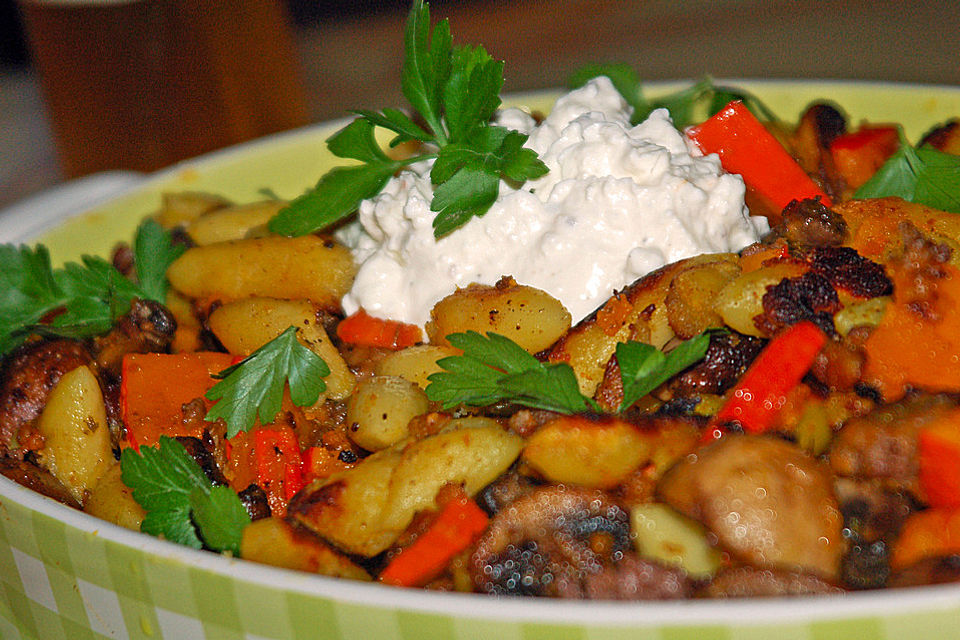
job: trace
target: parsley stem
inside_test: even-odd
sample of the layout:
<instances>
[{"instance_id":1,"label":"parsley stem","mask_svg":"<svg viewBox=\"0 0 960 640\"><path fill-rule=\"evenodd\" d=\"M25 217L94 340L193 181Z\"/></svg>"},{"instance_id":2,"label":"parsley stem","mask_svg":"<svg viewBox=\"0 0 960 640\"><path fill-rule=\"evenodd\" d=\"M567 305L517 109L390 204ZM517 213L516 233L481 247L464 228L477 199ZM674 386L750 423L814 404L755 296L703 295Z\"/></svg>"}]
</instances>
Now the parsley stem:
<instances>
[{"instance_id":1,"label":"parsley stem","mask_svg":"<svg viewBox=\"0 0 960 640\"><path fill-rule=\"evenodd\" d=\"M448 144L449 140L444 131L442 124L439 122L427 121L434 135L437 145L442 147Z\"/></svg>"}]
</instances>

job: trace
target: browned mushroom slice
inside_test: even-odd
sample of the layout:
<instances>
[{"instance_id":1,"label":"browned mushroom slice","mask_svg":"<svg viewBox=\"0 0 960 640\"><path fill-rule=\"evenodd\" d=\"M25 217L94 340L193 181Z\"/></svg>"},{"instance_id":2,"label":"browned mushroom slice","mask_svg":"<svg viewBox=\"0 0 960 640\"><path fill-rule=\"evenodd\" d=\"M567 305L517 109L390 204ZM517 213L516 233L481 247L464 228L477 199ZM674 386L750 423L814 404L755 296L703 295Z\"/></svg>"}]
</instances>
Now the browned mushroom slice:
<instances>
[{"instance_id":1,"label":"browned mushroom slice","mask_svg":"<svg viewBox=\"0 0 960 640\"><path fill-rule=\"evenodd\" d=\"M842 549L842 521L827 467L792 444L771 437L730 435L680 462L663 477L656 491L660 498L683 513L700 521L717 536L719 545L740 559L756 567L807 571L835 581L839 572Z\"/></svg>"},{"instance_id":2,"label":"browned mushroom slice","mask_svg":"<svg viewBox=\"0 0 960 640\"><path fill-rule=\"evenodd\" d=\"M891 587L924 586L928 585L960 582L960 555L948 555L925 558L893 574L888 581L886 586Z\"/></svg>"},{"instance_id":3,"label":"browned mushroom slice","mask_svg":"<svg viewBox=\"0 0 960 640\"><path fill-rule=\"evenodd\" d=\"M683 572L641 559L633 552L628 513L602 491L553 486L538 490L517 500L494 517L471 558L470 567L475 587L482 592L504 595L524 595L600 599L662 599L686 597L690 592L690 583Z\"/></svg>"},{"instance_id":4,"label":"browned mushroom slice","mask_svg":"<svg viewBox=\"0 0 960 640\"><path fill-rule=\"evenodd\" d=\"M839 246L847 239L848 229L846 221L836 211L813 199L794 200L783 209L781 222L771 229L773 235L783 237L789 245L804 250L816 247Z\"/></svg>"},{"instance_id":5,"label":"browned mushroom slice","mask_svg":"<svg viewBox=\"0 0 960 640\"><path fill-rule=\"evenodd\" d=\"M819 102L811 105L802 116L789 142L792 153L802 167L825 191L830 197L836 199L840 196L843 185L837 173L829 148L834 139L846 132L846 120L843 114L830 104Z\"/></svg>"},{"instance_id":6,"label":"browned mushroom slice","mask_svg":"<svg viewBox=\"0 0 960 640\"><path fill-rule=\"evenodd\" d=\"M923 395L879 408L864 416L850 420L836 436L830 452L830 462L834 472L840 476L867 480L872 479L882 480L890 487L906 491L917 497L921 497L918 484L919 462L918 443L920 431L927 425L947 418L958 410L954 400L945 395L933 396Z\"/></svg>"},{"instance_id":7,"label":"browned mushroom slice","mask_svg":"<svg viewBox=\"0 0 960 640\"><path fill-rule=\"evenodd\" d=\"M710 342L704 359L674 379L670 384L672 393L679 396L689 396L706 393L713 394L722 394L740 378L762 349L765 343L756 337L730 333L715 333L710 336Z\"/></svg>"},{"instance_id":8,"label":"browned mushroom slice","mask_svg":"<svg viewBox=\"0 0 960 640\"><path fill-rule=\"evenodd\" d=\"M723 571L698 594L705 597L725 598L748 597L771 597L795 595L834 594L843 593L842 589L814 575L798 572L782 571L749 567L740 567Z\"/></svg>"}]
</instances>

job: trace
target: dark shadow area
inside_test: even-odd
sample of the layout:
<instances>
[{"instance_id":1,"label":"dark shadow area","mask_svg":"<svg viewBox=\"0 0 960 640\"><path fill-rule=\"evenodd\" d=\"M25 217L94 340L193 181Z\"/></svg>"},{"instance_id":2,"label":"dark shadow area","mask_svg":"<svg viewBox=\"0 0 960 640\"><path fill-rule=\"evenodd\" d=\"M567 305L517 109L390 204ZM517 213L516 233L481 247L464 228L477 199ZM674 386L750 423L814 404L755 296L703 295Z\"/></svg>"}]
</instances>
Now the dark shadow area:
<instances>
[{"instance_id":1,"label":"dark shadow area","mask_svg":"<svg viewBox=\"0 0 960 640\"><path fill-rule=\"evenodd\" d=\"M320 22L325 22L341 19L350 19L373 14L405 11L409 6L409 0L287 0L288 8L292 21L299 26L307 26ZM431 7L442 3L432 2Z\"/></svg>"},{"instance_id":2,"label":"dark shadow area","mask_svg":"<svg viewBox=\"0 0 960 640\"><path fill-rule=\"evenodd\" d=\"M393 14L400 15L407 11L410 5L410 0L286 0L287 11L293 24L298 27L304 27L341 20L351 20L378 15ZM0 0L0 66L20 66L26 64L29 58L23 31L22 21L16 6L16 0ZM476 4L481 0L434 0L430 3L433 11L442 14L445 10L465 3Z\"/></svg>"},{"instance_id":3,"label":"dark shadow area","mask_svg":"<svg viewBox=\"0 0 960 640\"><path fill-rule=\"evenodd\" d=\"M12 67L26 64L28 59L22 24L14 0L0 0L0 67Z\"/></svg>"},{"instance_id":4,"label":"dark shadow area","mask_svg":"<svg viewBox=\"0 0 960 640\"><path fill-rule=\"evenodd\" d=\"M288 12L294 25L301 27L308 27L340 20L347 21L375 16L404 15L411 6L410 0L286 0ZM430 0L429 5L433 16L443 16L456 9L462 9L466 6L475 5L481 10L483 5L497 4L497 0Z\"/></svg>"}]
</instances>

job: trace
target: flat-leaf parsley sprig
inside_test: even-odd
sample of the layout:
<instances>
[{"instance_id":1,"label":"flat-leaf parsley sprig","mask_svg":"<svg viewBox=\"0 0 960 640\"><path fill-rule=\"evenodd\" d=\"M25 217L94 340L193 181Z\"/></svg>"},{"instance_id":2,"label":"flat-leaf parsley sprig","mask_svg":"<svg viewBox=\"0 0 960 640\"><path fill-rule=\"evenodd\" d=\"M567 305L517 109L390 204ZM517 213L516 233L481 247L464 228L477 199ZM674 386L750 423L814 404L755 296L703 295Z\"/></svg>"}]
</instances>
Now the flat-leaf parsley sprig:
<instances>
[{"instance_id":1,"label":"flat-leaf parsley sprig","mask_svg":"<svg viewBox=\"0 0 960 640\"><path fill-rule=\"evenodd\" d=\"M617 362L620 368L623 393L620 411L625 411L640 399L677 374L703 359L709 346L710 334L707 332L685 341L666 353L648 344L632 341L617 344L616 349Z\"/></svg>"},{"instance_id":2,"label":"flat-leaf parsley sprig","mask_svg":"<svg viewBox=\"0 0 960 640\"><path fill-rule=\"evenodd\" d=\"M235 492L229 486L214 486L182 445L174 439L162 435L156 447L141 446L138 451L128 448L121 455L122 481L133 490L133 498L147 511L140 531L199 549L204 547L217 551L228 551L239 557L243 529L251 520ZM280 409L284 390L289 385L291 399L298 407L315 404L326 385L323 378L331 372L323 359L298 342L296 327L292 326L243 360L214 375L221 380L207 392L206 397L216 402L204 418L208 421L225 420L228 438L253 427L258 418L262 424L272 423Z\"/></svg>"},{"instance_id":3,"label":"flat-leaf parsley sprig","mask_svg":"<svg viewBox=\"0 0 960 640\"><path fill-rule=\"evenodd\" d=\"M422 0L414 1L405 28L405 53L401 81L403 94L419 114L425 126L398 109L387 108L381 111L355 111L360 116L327 140L329 150L338 157L357 161L361 164L338 167L324 175L313 190L296 199L268 223L272 232L287 235L304 235L331 225L355 212L361 201L379 193L392 175L405 166L425 160L436 159L430 176L435 189L431 210L436 213L432 226L438 239L461 226L474 216L483 216L497 198L501 178L519 184L546 174L547 167L532 150L522 147L528 136L489 123L500 103L500 92L503 82L503 63L492 58L483 47L453 47L448 20L440 21L431 32L429 8ZM424 152L399 160L388 158L375 139L376 126L396 133L390 146L413 140L424 144Z\"/></svg>"},{"instance_id":4,"label":"flat-leaf parsley sprig","mask_svg":"<svg viewBox=\"0 0 960 640\"><path fill-rule=\"evenodd\" d=\"M426 392L429 399L442 405L445 410L461 405L480 407L506 401L529 407L570 414L588 411L599 412L600 408L593 400L582 395L572 367L566 363L542 363L508 338L495 333L487 333L485 337L473 331L446 336L451 345L462 350L464 355L440 359L437 363L444 371L432 374ZM616 350L624 393L620 411L625 410L664 382L704 358L709 342L709 333L704 333L682 343L666 354L651 345L633 341L618 344Z\"/></svg>"},{"instance_id":5,"label":"flat-leaf parsley sprig","mask_svg":"<svg viewBox=\"0 0 960 640\"><path fill-rule=\"evenodd\" d=\"M921 204L952 213L960 213L960 157L925 146L915 148L906 139L902 129L898 128L901 146L872 177L855 192L854 198L874 198L896 196L908 201Z\"/></svg>"},{"instance_id":6,"label":"flat-leaf parsley sprig","mask_svg":"<svg viewBox=\"0 0 960 640\"><path fill-rule=\"evenodd\" d=\"M430 400L441 404L445 410L462 404L475 407L486 406L503 401L512 402L526 406L569 414L599 409L595 403L581 394L573 369L566 363L543 363L508 338L492 332L484 336L474 331L447 335L448 343L463 351L463 355L443 358L436 363L446 371L430 374L426 394Z\"/></svg>"},{"instance_id":7,"label":"flat-leaf parsley sprig","mask_svg":"<svg viewBox=\"0 0 960 640\"><path fill-rule=\"evenodd\" d=\"M322 358L298 342L296 328L291 326L278 336L255 351L245 359L215 375L220 381L208 390L205 398L215 402L204 418L208 421L224 420L227 427L227 437L232 437L241 431L248 431L259 417L261 424L272 423L280 409L285 386L289 384L291 399L296 406L308 406L316 403L326 386L323 378L330 374L330 369Z\"/></svg>"},{"instance_id":8,"label":"flat-leaf parsley sprig","mask_svg":"<svg viewBox=\"0 0 960 640\"><path fill-rule=\"evenodd\" d=\"M121 471L123 483L132 489L134 499L146 512L140 531L197 549L205 547L219 552L228 551L239 557L243 528L252 520L235 492L226 486L214 486L182 444L167 436L161 436L157 447L140 447L139 452L127 447L121 454Z\"/></svg>"},{"instance_id":9,"label":"flat-leaf parsley sprig","mask_svg":"<svg viewBox=\"0 0 960 640\"><path fill-rule=\"evenodd\" d=\"M137 282L127 279L109 262L99 257L82 255L80 263L67 263L62 269L53 269L48 249L42 245L32 248L26 246L0 245L0 356L21 344L32 332L76 338L88 337L108 332L116 320L128 312L133 299L140 298L164 302L167 286L165 271L185 248L173 244L168 234L152 219L139 226L133 248Z\"/></svg>"},{"instance_id":10,"label":"flat-leaf parsley sprig","mask_svg":"<svg viewBox=\"0 0 960 640\"><path fill-rule=\"evenodd\" d=\"M675 126L680 129L698 122L713 115L734 100L741 100L759 119L774 122L780 119L756 96L741 88L719 85L709 76L703 77L686 88L655 98L646 98L640 79L634 68L625 63L587 65L577 70L568 78L568 86L574 89L599 76L607 76L633 110L631 122L637 124L647 119L652 111L658 108L667 108Z\"/></svg>"}]
</instances>

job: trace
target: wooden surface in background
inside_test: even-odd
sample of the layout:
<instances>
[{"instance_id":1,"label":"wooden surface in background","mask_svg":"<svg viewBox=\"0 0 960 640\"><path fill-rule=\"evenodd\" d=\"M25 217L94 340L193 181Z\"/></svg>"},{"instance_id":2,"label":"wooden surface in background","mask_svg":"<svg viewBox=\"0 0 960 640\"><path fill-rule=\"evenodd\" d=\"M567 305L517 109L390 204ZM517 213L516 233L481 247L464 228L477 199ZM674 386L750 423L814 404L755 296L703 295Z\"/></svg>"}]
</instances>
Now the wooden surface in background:
<instances>
[{"instance_id":1,"label":"wooden surface in background","mask_svg":"<svg viewBox=\"0 0 960 640\"><path fill-rule=\"evenodd\" d=\"M303 88L286 18L279 1L249 0L218 0L209 3L192 0L156 0L111 4L62 4L24 0L21 5L32 57L42 87L64 174L69 177L117 168L150 171L202 153L278 131L301 126L309 122Z\"/></svg>"},{"instance_id":2,"label":"wooden surface in background","mask_svg":"<svg viewBox=\"0 0 960 640\"><path fill-rule=\"evenodd\" d=\"M625 0L617 1L549 0L434 2L434 17L449 17L455 44L482 44L495 56L505 61L505 92L561 86L570 72L587 63L616 61L632 64L644 79L683 79L710 74L717 77L829 78L960 84L960 15L955 1L869 0ZM390 15L323 24L300 30L299 39L300 56L315 118L322 119L343 115L348 108L402 105L399 83L404 13Z\"/></svg>"}]
</instances>

